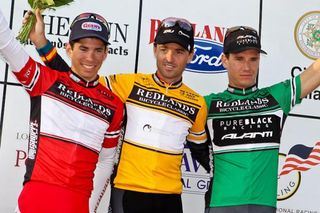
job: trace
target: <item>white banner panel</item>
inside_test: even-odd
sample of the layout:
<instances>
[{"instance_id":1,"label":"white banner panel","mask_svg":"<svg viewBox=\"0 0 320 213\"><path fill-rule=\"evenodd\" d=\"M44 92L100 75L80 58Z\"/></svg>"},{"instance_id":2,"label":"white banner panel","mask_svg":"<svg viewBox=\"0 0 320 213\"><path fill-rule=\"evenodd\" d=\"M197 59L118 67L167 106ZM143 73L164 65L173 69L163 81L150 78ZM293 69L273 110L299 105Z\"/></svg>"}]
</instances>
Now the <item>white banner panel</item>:
<instances>
[{"instance_id":1,"label":"white banner panel","mask_svg":"<svg viewBox=\"0 0 320 213\"><path fill-rule=\"evenodd\" d=\"M298 159L305 163L296 163L302 168L304 168L303 171L292 171L289 173L284 175L280 175L278 181L278 212L301 212L320 213L320 207L319 202L320 192L318 182L320 174L320 165L319 155L315 152L319 153L320 143L320 135L319 133L320 119L314 119L302 118L289 116L283 132L279 160L279 175L282 170L283 165L285 164L286 156L290 156L292 158ZM311 151L315 151L311 155ZM318 151L313 150L317 148Z\"/></svg>"},{"instance_id":2,"label":"white banner panel","mask_svg":"<svg viewBox=\"0 0 320 213\"><path fill-rule=\"evenodd\" d=\"M314 59L319 57L320 53L319 44L320 46L320 13L318 0L310 0L306 2L285 0L283 1L269 0L263 2L262 25L262 48L267 51L268 55L263 57L260 69L259 82L259 86L267 86L291 77L297 75L312 63ZM306 171L293 171L285 175L279 176L278 193L278 212L305 212L320 213L320 207L318 202L320 188L317 183L320 172L319 160L312 159L310 153L320 139L319 129L320 123L320 114L319 110L320 104L319 87L311 95L304 99L301 105L296 107L287 121L283 130L279 160L279 175L287 155L300 158L299 166L310 168ZM306 163L301 163L307 159Z\"/></svg>"},{"instance_id":3,"label":"white banner panel","mask_svg":"<svg viewBox=\"0 0 320 213\"><path fill-rule=\"evenodd\" d=\"M11 1L1 0L0 1L1 9L5 17L8 21L9 23L10 21L10 13L11 5ZM1 59L0 61L0 80L1 82L4 81L5 75L5 69L6 65Z\"/></svg>"},{"instance_id":4,"label":"white banner panel","mask_svg":"<svg viewBox=\"0 0 320 213\"><path fill-rule=\"evenodd\" d=\"M18 86L8 86L7 89L6 100L6 104L3 129L2 133L0 155L0 167L2 171L2 175L0 175L0 201L0 212L13 212L17 204L17 199L22 187L23 178L25 171L25 159L27 155L28 136L29 130L28 126L29 118L29 97L22 87Z\"/></svg>"}]
</instances>

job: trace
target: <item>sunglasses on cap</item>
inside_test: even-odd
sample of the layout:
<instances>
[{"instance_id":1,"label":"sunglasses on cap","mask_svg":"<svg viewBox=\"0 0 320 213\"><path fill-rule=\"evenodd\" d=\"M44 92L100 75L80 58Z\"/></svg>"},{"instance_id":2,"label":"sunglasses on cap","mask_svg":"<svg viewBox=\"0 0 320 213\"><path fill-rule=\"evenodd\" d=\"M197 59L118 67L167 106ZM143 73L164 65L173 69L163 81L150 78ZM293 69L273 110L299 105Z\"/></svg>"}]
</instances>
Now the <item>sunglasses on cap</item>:
<instances>
[{"instance_id":1,"label":"sunglasses on cap","mask_svg":"<svg viewBox=\"0 0 320 213\"><path fill-rule=\"evenodd\" d=\"M255 34L257 34L257 32L254 28L246 26L236 26L234 27L228 28L226 32L225 37L228 37L231 33L241 30L248 30Z\"/></svg>"},{"instance_id":2,"label":"sunglasses on cap","mask_svg":"<svg viewBox=\"0 0 320 213\"><path fill-rule=\"evenodd\" d=\"M109 25L105 18L98 14L94 13L83 13L79 15L73 20L73 21L70 26L71 30L72 28L72 26L77 22L84 19L90 19L88 18L94 19L98 21L104 25L105 25L108 31L109 32L110 32Z\"/></svg>"},{"instance_id":3,"label":"sunglasses on cap","mask_svg":"<svg viewBox=\"0 0 320 213\"><path fill-rule=\"evenodd\" d=\"M165 19L161 22L161 27L168 28L175 26L177 24L183 29L187 31L192 31L192 26L190 22L185 19L179 18L170 17Z\"/></svg>"}]
</instances>

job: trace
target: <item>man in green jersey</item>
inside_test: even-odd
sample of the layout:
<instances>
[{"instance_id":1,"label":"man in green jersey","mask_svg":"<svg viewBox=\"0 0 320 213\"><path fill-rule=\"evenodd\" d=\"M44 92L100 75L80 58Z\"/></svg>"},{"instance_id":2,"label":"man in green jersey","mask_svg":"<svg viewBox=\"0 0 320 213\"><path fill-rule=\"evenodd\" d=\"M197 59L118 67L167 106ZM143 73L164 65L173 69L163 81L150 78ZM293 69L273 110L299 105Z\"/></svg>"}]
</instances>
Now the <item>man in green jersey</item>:
<instances>
[{"instance_id":1,"label":"man in green jersey","mask_svg":"<svg viewBox=\"0 0 320 213\"><path fill-rule=\"evenodd\" d=\"M220 93L205 96L209 112L207 123L213 144L214 154L214 177L211 188L208 194L206 213L267 213L276 212L278 156L281 134L284 122L290 110L312 91L320 85L320 59L316 60L313 64L298 76L280 83L275 84L269 87L258 89L256 82L260 59L260 54L267 54L261 49L260 38L255 29L243 26L237 26L227 30L224 42L224 51L221 62L228 71L229 84L227 89Z\"/></svg>"}]
</instances>

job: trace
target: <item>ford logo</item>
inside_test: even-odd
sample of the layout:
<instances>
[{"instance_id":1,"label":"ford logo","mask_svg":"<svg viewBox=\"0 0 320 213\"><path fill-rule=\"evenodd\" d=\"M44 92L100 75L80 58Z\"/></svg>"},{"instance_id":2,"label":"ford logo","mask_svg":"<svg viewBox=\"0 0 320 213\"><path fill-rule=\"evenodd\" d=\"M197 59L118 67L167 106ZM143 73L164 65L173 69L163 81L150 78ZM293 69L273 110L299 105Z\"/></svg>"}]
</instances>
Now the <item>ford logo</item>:
<instances>
[{"instance_id":1,"label":"ford logo","mask_svg":"<svg viewBox=\"0 0 320 213\"><path fill-rule=\"evenodd\" d=\"M186 70L191 72L204 73L213 73L211 74L226 72L226 70L223 66L221 60L221 58L223 50L223 45L220 43L215 42L211 40L195 38L195 43L194 45L195 53L191 62L187 65Z\"/></svg>"}]
</instances>

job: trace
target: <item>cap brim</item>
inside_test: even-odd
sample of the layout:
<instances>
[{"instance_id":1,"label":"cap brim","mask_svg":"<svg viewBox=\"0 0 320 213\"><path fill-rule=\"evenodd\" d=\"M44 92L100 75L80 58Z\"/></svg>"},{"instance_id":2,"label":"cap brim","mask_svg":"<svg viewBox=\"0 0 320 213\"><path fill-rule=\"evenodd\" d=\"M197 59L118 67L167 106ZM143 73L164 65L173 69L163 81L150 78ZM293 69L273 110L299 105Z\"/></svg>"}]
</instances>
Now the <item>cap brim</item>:
<instances>
[{"instance_id":1,"label":"cap brim","mask_svg":"<svg viewBox=\"0 0 320 213\"><path fill-rule=\"evenodd\" d=\"M223 53L238 53L243 51L252 49L256 50L261 53L267 55L267 51L266 53L264 50L254 47L241 47L243 48L239 48L236 50L225 52Z\"/></svg>"},{"instance_id":2,"label":"cap brim","mask_svg":"<svg viewBox=\"0 0 320 213\"><path fill-rule=\"evenodd\" d=\"M107 45L111 45L110 44L105 38L93 33L92 34L90 33L83 33L76 36L73 36L71 41L78 40L84 38L95 38L99 39Z\"/></svg>"},{"instance_id":3,"label":"cap brim","mask_svg":"<svg viewBox=\"0 0 320 213\"><path fill-rule=\"evenodd\" d=\"M155 44L160 44L175 43L179 44L179 45L188 51L192 51L190 49L190 45L188 44L188 40L184 40L180 38L179 38L175 35L174 34L172 35L167 34L164 36L162 35L158 37L156 41L155 40Z\"/></svg>"}]
</instances>

